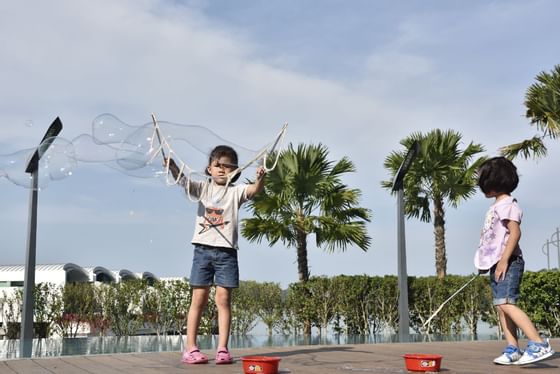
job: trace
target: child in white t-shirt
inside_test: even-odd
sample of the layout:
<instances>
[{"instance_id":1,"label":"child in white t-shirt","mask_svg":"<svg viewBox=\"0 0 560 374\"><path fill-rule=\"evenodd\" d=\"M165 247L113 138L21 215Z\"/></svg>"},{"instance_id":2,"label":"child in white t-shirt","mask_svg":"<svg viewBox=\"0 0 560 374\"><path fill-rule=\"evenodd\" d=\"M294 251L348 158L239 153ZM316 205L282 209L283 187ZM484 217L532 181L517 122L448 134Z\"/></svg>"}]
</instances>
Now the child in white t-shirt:
<instances>
[{"instance_id":1,"label":"child in white t-shirt","mask_svg":"<svg viewBox=\"0 0 560 374\"><path fill-rule=\"evenodd\" d=\"M231 291L239 286L239 270L237 258L238 242L238 213L242 204L263 190L265 170L262 166L257 169L256 183L236 185L229 182L235 182L239 175L237 154L232 147L221 145L214 148L210 154L206 173L210 178L205 182L190 180L182 174L173 159L167 159L172 176L185 188L185 192L199 201L194 233L192 241L194 253L189 281L192 288L192 298L187 320L187 334L184 351L182 355L182 362L190 364L208 363L208 357L199 350L196 342L199 325L203 311L207 303L211 286L216 285L216 294L215 298L218 311L218 327L219 331L218 346L215 358L216 364L229 364L234 361L228 349L228 344L231 322Z\"/></svg>"}]
</instances>

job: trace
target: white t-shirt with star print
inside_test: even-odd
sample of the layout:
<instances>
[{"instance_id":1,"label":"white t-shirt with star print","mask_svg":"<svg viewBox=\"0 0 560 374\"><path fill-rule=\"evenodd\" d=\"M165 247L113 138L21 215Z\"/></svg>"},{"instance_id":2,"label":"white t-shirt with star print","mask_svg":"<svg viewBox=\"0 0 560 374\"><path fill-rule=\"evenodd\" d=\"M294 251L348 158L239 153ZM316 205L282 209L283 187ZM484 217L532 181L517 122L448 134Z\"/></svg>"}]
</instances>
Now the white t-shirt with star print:
<instances>
[{"instance_id":1,"label":"white t-shirt with star print","mask_svg":"<svg viewBox=\"0 0 560 374\"><path fill-rule=\"evenodd\" d=\"M182 182L185 188L185 192L195 199L199 199L192 244L200 244L215 247L231 248L238 249L238 220L239 210L242 204L247 201L246 190L248 186L247 184L223 186L218 185L213 182L191 181L187 184Z\"/></svg>"}]
</instances>

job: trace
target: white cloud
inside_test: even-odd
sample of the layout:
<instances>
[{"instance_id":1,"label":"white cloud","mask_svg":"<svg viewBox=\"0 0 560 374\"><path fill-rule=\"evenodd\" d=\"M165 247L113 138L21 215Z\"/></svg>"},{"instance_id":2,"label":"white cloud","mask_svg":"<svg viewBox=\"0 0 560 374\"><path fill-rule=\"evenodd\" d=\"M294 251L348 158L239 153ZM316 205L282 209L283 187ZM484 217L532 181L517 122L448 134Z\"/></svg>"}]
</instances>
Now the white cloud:
<instances>
[{"instance_id":1,"label":"white cloud","mask_svg":"<svg viewBox=\"0 0 560 374\"><path fill-rule=\"evenodd\" d=\"M0 90L0 154L35 146L55 115L60 115L65 127L60 135L69 140L90 130L92 118L107 111L133 126L149 122L151 111L162 121L206 125L228 140L254 149L271 140L285 120L289 122L287 141L298 143L322 142L328 146L334 159L346 156L356 162L359 171L347 180L363 191L363 205L373 209L374 218L369 227L374 240L371 252L331 256L315 250L312 255L314 274L336 274L342 266L345 272L390 273L395 271L396 216L393 198L378 185L387 175L381 164L389 151L400 148L399 141L414 131L427 131L434 128L452 128L464 134L464 141L482 142L492 154L498 147L533 135L523 116L523 91L539 70L552 68L558 52L554 38L537 27L518 29L529 13L557 6L549 2L518 2L456 10L435 8L429 14L412 9L392 9L393 24L385 29L365 18L371 10L364 3L351 12L352 18L336 17L336 9L327 7L296 23L284 25L291 30L285 36L302 40L284 40L282 31L269 29L257 5L250 18L259 25L230 24L218 13L204 14L206 7L163 1L60 1L4 2L0 7L0 43L3 47L0 75L4 86ZM156 181L135 179L96 165L76 169L74 177L53 184L40 194L41 223L54 227L71 224L75 231L67 242L79 244L79 235L88 237L87 247L117 246L129 254L149 240L143 231L147 230L173 255L183 258L192 232L188 202ZM552 157L536 166L531 162L520 162L526 176L519 192L529 209L543 215L527 221L527 231L554 226L554 201L541 196L552 196L558 182ZM468 273L472 249L463 236L470 235L475 243L479 231L478 220L488 202L482 199L464 204L457 213L449 212L449 247L455 258L449 261L453 271ZM432 231L429 224L410 223L409 237L419 248L411 248L410 274L433 274ZM295 272L294 254L245 243L247 268L260 269L258 262L269 259L279 265L274 271L258 273L261 278L284 279L287 267ZM27 190L23 193L3 193L0 220L25 226ZM336 18L340 23L333 28L346 43L342 52L332 49L334 35L314 35L312 24ZM158 258L157 265L173 276L191 265ZM529 42L540 45L543 53L520 58ZM100 249L97 255L123 262L110 248ZM540 245L540 236L527 233L527 249ZM21 246L21 233L10 233L8 245ZM369 32L379 44L366 44L361 34ZM1 178L0 188L11 191L18 188ZM323 64L340 67L335 73L325 72ZM49 251L62 262L67 252ZM152 262L150 253L142 253L139 261ZM107 228L112 223L122 228L120 232ZM102 225L103 233L87 233ZM540 27L551 24L547 16ZM518 46L512 35L526 44ZM220 11L241 11L232 7Z\"/></svg>"}]
</instances>

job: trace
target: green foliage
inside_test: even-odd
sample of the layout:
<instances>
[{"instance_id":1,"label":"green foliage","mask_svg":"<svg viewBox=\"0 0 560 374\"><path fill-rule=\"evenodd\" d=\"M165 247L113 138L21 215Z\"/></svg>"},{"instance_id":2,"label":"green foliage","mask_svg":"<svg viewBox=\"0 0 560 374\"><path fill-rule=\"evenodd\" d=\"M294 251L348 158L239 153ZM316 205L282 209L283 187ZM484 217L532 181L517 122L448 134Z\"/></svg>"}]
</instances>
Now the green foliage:
<instances>
[{"instance_id":1,"label":"green foliage","mask_svg":"<svg viewBox=\"0 0 560 374\"><path fill-rule=\"evenodd\" d=\"M341 275L333 278L334 287L338 292L336 293L337 313L336 326L335 331L341 332L343 331L347 334L359 334L366 335L377 330L376 326L372 326L372 322L374 305L374 295L373 290L378 288L375 279L367 276L349 276Z\"/></svg>"},{"instance_id":2,"label":"green foliage","mask_svg":"<svg viewBox=\"0 0 560 374\"><path fill-rule=\"evenodd\" d=\"M257 315L266 326L269 336L272 335L272 332L281 328L282 315L284 310L284 301L282 295L282 289L278 283L267 282L263 283L257 283L255 288L256 292L255 299L257 302L257 309L256 311Z\"/></svg>"},{"instance_id":3,"label":"green foliage","mask_svg":"<svg viewBox=\"0 0 560 374\"><path fill-rule=\"evenodd\" d=\"M23 307L23 289L16 289L14 293L9 296L6 291L2 291L2 305L3 321L8 322L16 322L20 320Z\"/></svg>"},{"instance_id":4,"label":"green foliage","mask_svg":"<svg viewBox=\"0 0 560 374\"><path fill-rule=\"evenodd\" d=\"M354 165L347 157L336 162L328 160L328 148L323 145L309 145L299 144L296 150L291 143L286 151L280 152L277 167L268 173L265 182L265 190L248 203L249 207L253 212L253 217L242 221L241 234L251 242L260 242L265 238L271 246L281 241L285 246L297 249L299 279L306 282L309 278L309 271L307 261L307 239L309 235L314 234L317 247L322 248L329 253L338 250L344 251L350 246L356 246L365 251L370 247L371 238L367 235L366 222L370 221L371 214L369 209L359 207L360 190L350 188L343 183L342 176L347 173L356 171Z\"/></svg>"},{"instance_id":5,"label":"green foliage","mask_svg":"<svg viewBox=\"0 0 560 374\"><path fill-rule=\"evenodd\" d=\"M539 272L525 272L521 287L521 296L519 305L527 314L532 321L541 329L545 330L549 335L556 336L560 335L560 271L541 271Z\"/></svg>"},{"instance_id":6,"label":"green foliage","mask_svg":"<svg viewBox=\"0 0 560 374\"><path fill-rule=\"evenodd\" d=\"M190 304L190 289L188 283L184 281L172 280L174 281L156 281L153 285L149 285L145 282L142 283L142 310L144 327L153 329L157 335L167 335L169 331L176 332L181 332L185 330L185 325L188 308Z\"/></svg>"},{"instance_id":7,"label":"green foliage","mask_svg":"<svg viewBox=\"0 0 560 374\"><path fill-rule=\"evenodd\" d=\"M46 337L49 336L51 327L55 323L58 313L58 307L60 304L62 297L61 288L52 283L40 283L35 285L33 290L34 302L34 322L39 326L44 326L44 331L42 332Z\"/></svg>"},{"instance_id":8,"label":"green foliage","mask_svg":"<svg viewBox=\"0 0 560 374\"><path fill-rule=\"evenodd\" d=\"M395 334L398 330L398 300L399 296L398 283L398 277L387 275L383 277L374 277L375 281L372 289L375 290L373 299L374 311L373 316L375 323L373 326L372 333L375 333L392 330Z\"/></svg>"},{"instance_id":9,"label":"green foliage","mask_svg":"<svg viewBox=\"0 0 560 374\"><path fill-rule=\"evenodd\" d=\"M536 77L536 82L527 89L525 96L526 116L530 121L530 125L535 125L538 131L542 134L521 142L505 146L500 149L502 155L511 159L520 156L526 159L530 157L537 158L545 157L547 154L547 148L544 142L545 138L557 139L560 134L560 65L556 65L550 72L541 72Z\"/></svg>"},{"instance_id":10,"label":"green foliage","mask_svg":"<svg viewBox=\"0 0 560 374\"><path fill-rule=\"evenodd\" d=\"M527 108L526 117L530 119L531 124L536 125L537 129L543 132L544 135L555 139L560 135L560 65L556 65L551 72L542 72L536 76L537 82L531 85L526 92L525 101L525 105Z\"/></svg>"},{"instance_id":11,"label":"green foliage","mask_svg":"<svg viewBox=\"0 0 560 374\"><path fill-rule=\"evenodd\" d=\"M497 316L496 311L492 304L492 296L487 277L478 276L471 284L461 291L461 295L457 296L459 305L459 309L462 314L462 320L464 321L466 329L471 335L476 336L477 334L477 326L479 321L487 322L491 326L495 326L497 322ZM461 282L465 280L462 278Z\"/></svg>"},{"instance_id":12,"label":"green foliage","mask_svg":"<svg viewBox=\"0 0 560 374\"><path fill-rule=\"evenodd\" d=\"M476 191L476 173L484 158L475 159L476 155L484 150L482 145L471 142L461 151L462 134L451 130L444 131L436 129L424 134L417 132L412 134L400 142L406 149L392 152L384 160L384 167L391 173L391 180L381 181L382 187L395 194L392 190L393 180L406 156L408 150L416 142L421 146L416 159L412 163L403 181L404 203L404 211L408 218L417 218L424 222L433 222L434 227L435 243L436 275L440 278L445 277L447 263L445 243L445 213L446 205L456 208L462 200L466 200L473 196Z\"/></svg>"},{"instance_id":13,"label":"green foliage","mask_svg":"<svg viewBox=\"0 0 560 374\"><path fill-rule=\"evenodd\" d=\"M313 277L307 282L306 287L309 294L309 302L314 306L315 310L313 323L319 330L320 335L324 329L326 331L329 325L338 312L338 300L343 289L340 286L340 284L325 276Z\"/></svg>"},{"instance_id":14,"label":"green foliage","mask_svg":"<svg viewBox=\"0 0 560 374\"><path fill-rule=\"evenodd\" d=\"M259 302L263 302L259 298L259 284L254 281L240 281L240 288L233 290L232 305L232 324L231 329L233 334L245 335L257 324L257 312Z\"/></svg>"},{"instance_id":15,"label":"green foliage","mask_svg":"<svg viewBox=\"0 0 560 374\"><path fill-rule=\"evenodd\" d=\"M333 277L311 277L308 282L291 283L285 292L275 283L242 281L232 296L232 334L248 334L260 318L267 326L270 335L273 330L296 335L302 333L307 322L318 328L320 333L330 328L339 333L366 335L398 332L398 281L396 276L340 275ZM128 281L117 284L68 283L64 289L41 285L41 296L36 299L45 301L49 307L37 312L42 320L54 319L54 326L64 336L73 337L89 322L93 334L134 335L140 326L148 327L161 334L178 331L185 332L185 322L190 300L190 287L186 281L156 282L152 287L141 281ZM483 321L493 326L497 326L497 315L493 306L488 276L479 276L445 305L424 329L424 324L445 301L473 277L450 275L441 280L436 277L408 277L410 326L415 332L433 334L457 334L467 331L476 336L478 323ZM560 336L560 272L556 271L525 272L521 288L520 308L525 311L538 328L552 336ZM21 289L10 295L3 293L0 302L4 307L3 321L13 324L19 319L22 296ZM203 316L199 330L200 335L216 334L217 315L214 299L215 291L212 287L208 306ZM17 332L9 338L18 338Z\"/></svg>"},{"instance_id":16,"label":"green foliage","mask_svg":"<svg viewBox=\"0 0 560 374\"><path fill-rule=\"evenodd\" d=\"M62 290L62 297L54 300L53 309L59 313L55 320L55 327L62 336L67 337L76 337L80 328L91 321L93 317L94 307L94 292L93 285L89 283L67 283Z\"/></svg>"},{"instance_id":17,"label":"green foliage","mask_svg":"<svg viewBox=\"0 0 560 374\"><path fill-rule=\"evenodd\" d=\"M285 320L285 325L290 328L294 335L298 334L302 331L310 331L310 329L312 322L317 320L317 311L311 299L311 293L306 282L290 283L287 292Z\"/></svg>"},{"instance_id":18,"label":"green foliage","mask_svg":"<svg viewBox=\"0 0 560 374\"><path fill-rule=\"evenodd\" d=\"M101 303L104 315L112 332L117 336L125 336L134 335L138 329L142 326L143 318L141 307L141 299L142 281L136 280L128 280L115 284L105 285Z\"/></svg>"}]
</instances>

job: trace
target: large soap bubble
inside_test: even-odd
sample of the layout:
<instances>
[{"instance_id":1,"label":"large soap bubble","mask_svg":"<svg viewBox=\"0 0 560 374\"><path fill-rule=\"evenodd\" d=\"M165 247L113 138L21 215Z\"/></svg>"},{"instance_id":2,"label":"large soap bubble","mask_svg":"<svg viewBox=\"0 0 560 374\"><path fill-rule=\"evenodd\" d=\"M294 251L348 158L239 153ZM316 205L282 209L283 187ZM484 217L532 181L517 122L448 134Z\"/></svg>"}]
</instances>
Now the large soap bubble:
<instances>
[{"instance_id":1,"label":"large soap bubble","mask_svg":"<svg viewBox=\"0 0 560 374\"><path fill-rule=\"evenodd\" d=\"M71 175L77 164L75 157L74 148L73 144L69 140L59 137L45 139L44 144L50 143L40 158L37 171L38 175L38 184L39 188L44 188L52 181L63 179ZM8 155L0 155L0 176L3 176L17 185L28 188L32 188L32 178L31 174L25 171L30 159L36 150L36 148L22 150ZM42 147L37 148L42 150Z\"/></svg>"},{"instance_id":2,"label":"large soap bubble","mask_svg":"<svg viewBox=\"0 0 560 374\"><path fill-rule=\"evenodd\" d=\"M164 162L164 157L172 157L180 166L182 172L195 180L208 178L204 172L208 163L208 155L216 145L227 145L235 149L238 154L239 167L234 174L263 162L267 168L266 158L270 153L274 152L284 136L286 129L286 124L272 142L256 150L247 148L224 139L206 127L195 125L186 125L163 121L158 122L152 114L152 121L139 126L134 126L127 124L112 114L106 113L96 117L92 122L91 134L82 134L70 141L57 137L45 140L51 143L39 160L39 187L44 188L50 181L63 179L71 175L74 168L80 163L96 163L106 165L127 175L144 178L164 178L169 184L169 174ZM17 185L29 188L31 184L31 177L25 170L28 160L36 149L27 149L6 155L0 155L0 177L4 177Z\"/></svg>"}]
</instances>

